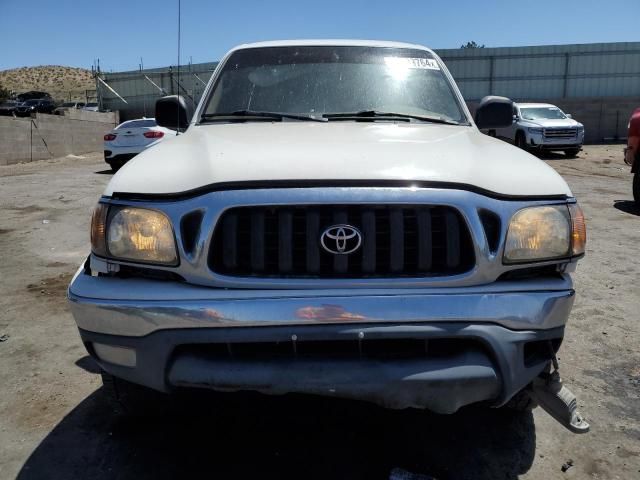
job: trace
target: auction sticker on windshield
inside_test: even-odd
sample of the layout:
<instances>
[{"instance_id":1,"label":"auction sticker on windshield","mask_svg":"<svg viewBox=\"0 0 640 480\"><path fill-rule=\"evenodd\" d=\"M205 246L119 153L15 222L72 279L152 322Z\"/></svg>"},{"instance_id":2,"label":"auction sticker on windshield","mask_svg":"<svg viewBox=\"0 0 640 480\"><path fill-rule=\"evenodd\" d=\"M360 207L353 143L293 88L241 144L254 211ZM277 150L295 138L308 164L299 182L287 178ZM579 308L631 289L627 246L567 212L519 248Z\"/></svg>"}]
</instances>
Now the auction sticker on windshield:
<instances>
[{"instance_id":1,"label":"auction sticker on windshield","mask_svg":"<svg viewBox=\"0 0 640 480\"><path fill-rule=\"evenodd\" d=\"M384 59L386 64L390 66L408 68L421 69L440 70L440 67L435 59L425 58L392 57L385 57Z\"/></svg>"}]
</instances>

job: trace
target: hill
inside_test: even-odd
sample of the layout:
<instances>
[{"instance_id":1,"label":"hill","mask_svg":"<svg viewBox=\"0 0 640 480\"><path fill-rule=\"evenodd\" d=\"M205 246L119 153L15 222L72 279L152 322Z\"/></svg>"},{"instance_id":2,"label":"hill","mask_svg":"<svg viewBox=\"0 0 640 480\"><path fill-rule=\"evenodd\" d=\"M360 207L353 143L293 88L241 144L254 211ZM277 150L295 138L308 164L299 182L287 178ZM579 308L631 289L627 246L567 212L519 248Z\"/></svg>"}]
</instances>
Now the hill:
<instances>
[{"instance_id":1,"label":"hill","mask_svg":"<svg viewBox=\"0 0 640 480\"><path fill-rule=\"evenodd\" d=\"M95 83L90 70L80 68L51 65L32 67L24 67L0 71L0 86L19 93L31 90L45 91L49 93L57 100L63 101L74 100L85 100L85 90L95 90Z\"/></svg>"}]
</instances>

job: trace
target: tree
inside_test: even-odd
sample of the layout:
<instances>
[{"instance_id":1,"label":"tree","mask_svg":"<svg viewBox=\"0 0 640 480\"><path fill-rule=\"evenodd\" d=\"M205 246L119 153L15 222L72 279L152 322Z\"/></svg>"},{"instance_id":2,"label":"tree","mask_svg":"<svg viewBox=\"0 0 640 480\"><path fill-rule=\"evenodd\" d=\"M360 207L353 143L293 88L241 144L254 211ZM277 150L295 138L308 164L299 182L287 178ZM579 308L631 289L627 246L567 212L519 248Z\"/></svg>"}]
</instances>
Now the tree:
<instances>
[{"instance_id":1,"label":"tree","mask_svg":"<svg viewBox=\"0 0 640 480\"><path fill-rule=\"evenodd\" d=\"M3 101L10 97L10 91L0 85L0 101Z\"/></svg>"},{"instance_id":2,"label":"tree","mask_svg":"<svg viewBox=\"0 0 640 480\"><path fill-rule=\"evenodd\" d=\"M485 44L481 45L478 44L474 41L470 41L465 44L461 45L460 49L468 49L485 48Z\"/></svg>"}]
</instances>

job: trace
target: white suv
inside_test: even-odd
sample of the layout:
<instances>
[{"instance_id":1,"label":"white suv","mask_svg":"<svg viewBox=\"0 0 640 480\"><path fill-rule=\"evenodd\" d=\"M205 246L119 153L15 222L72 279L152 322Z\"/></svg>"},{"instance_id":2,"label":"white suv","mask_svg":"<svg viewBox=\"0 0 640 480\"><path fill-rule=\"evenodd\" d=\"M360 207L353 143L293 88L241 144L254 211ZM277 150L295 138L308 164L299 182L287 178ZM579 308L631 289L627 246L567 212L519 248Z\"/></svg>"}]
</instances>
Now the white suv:
<instances>
[{"instance_id":1,"label":"white suv","mask_svg":"<svg viewBox=\"0 0 640 480\"><path fill-rule=\"evenodd\" d=\"M522 103L514 105L514 122L510 127L488 130L488 135L498 137L508 141L523 149L554 151L563 151L568 157L575 157L581 149L584 141L584 126L571 118L570 114L566 114L559 108L551 104L541 103Z\"/></svg>"}]
</instances>

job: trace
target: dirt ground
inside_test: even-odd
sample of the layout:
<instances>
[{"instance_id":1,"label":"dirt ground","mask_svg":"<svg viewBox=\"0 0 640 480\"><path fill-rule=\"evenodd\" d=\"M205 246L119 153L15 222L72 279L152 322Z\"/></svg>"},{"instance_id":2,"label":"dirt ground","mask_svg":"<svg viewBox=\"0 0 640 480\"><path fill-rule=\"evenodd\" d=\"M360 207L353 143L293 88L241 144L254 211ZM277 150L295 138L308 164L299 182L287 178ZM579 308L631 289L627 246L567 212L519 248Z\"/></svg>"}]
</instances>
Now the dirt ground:
<instances>
[{"instance_id":1,"label":"dirt ground","mask_svg":"<svg viewBox=\"0 0 640 480\"><path fill-rule=\"evenodd\" d=\"M554 479L559 478L640 479L640 213L631 202L631 177L622 161L621 145L587 147L576 160L553 155L544 159L564 176L584 208L588 223L589 244L575 277L577 298L560 355L562 376L578 397L580 408L593 427L587 435L572 435L538 408L531 415L470 408L451 416L430 415L419 411L388 411L362 403L292 396L276 397L232 394L214 397L189 415L139 422L114 415L103 396L95 364L87 357L66 304L65 290L71 277L88 252L88 227L90 211L111 176L98 154L0 168L0 283L3 293L0 297L0 478L120 479L125 478L339 478L386 479L394 468L443 479ZM569 460L573 465L564 473L560 468Z\"/></svg>"}]
</instances>

